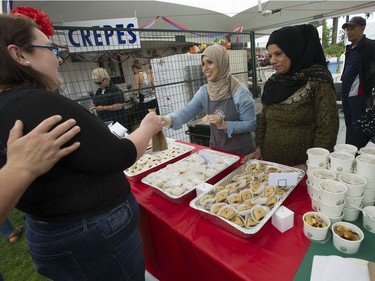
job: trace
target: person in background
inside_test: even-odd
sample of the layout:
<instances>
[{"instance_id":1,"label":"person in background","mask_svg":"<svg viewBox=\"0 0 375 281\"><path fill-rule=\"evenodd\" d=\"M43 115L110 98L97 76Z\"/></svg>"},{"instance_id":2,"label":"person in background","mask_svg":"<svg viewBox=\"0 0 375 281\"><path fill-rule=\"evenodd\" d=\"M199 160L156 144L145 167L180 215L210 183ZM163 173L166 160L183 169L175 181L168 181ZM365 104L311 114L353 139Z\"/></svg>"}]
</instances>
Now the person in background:
<instances>
[{"instance_id":1,"label":"person in background","mask_svg":"<svg viewBox=\"0 0 375 281\"><path fill-rule=\"evenodd\" d=\"M119 122L123 126L130 130L130 124L128 124L126 112L124 108L124 97L122 91L115 85L111 82L110 77L105 68L97 68L92 71L92 78L94 82L98 87L98 89L95 94L92 98L93 102L93 107L89 110L95 111L100 119L105 122L108 121Z\"/></svg>"},{"instance_id":2,"label":"person in background","mask_svg":"<svg viewBox=\"0 0 375 281\"><path fill-rule=\"evenodd\" d=\"M45 173L57 162L62 158L76 150L80 146L80 142L75 142L68 146L64 145L79 133L80 129L76 124L75 120L70 119L59 125L57 124L62 120L61 116L55 115L44 120L27 135L23 136L23 124L20 120L16 121L9 134L7 145L7 159L6 163L0 170L0 224L4 221L28 186L39 176Z\"/></svg>"},{"instance_id":3,"label":"person in background","mask_svg":"<svg viewBox=\"0 0 375 281\"><path fill-rule=\"evenodd\" d=\"M263 109L257 120L256 137L256 151L245 157L242 161L255 158L293 166L298 166L306 170L307 149L313 147L322 147L332 151L336 142L339 125L339 119L333 80L331 75L327 68L323 51L316 28L310 24L284 27L273 32L270 36L266 46L272 65L276 71L265 84L263 94L261 98Z\"/></svg>"},{"instance_id":4,"label":"person in background","mask_svg":"<svg viewBox=\"0 0 375 281\"><path fill-rule=\"evenodd\" d=\"M57 114L63 117L61 123L69 119L75 119L81 131L67 143L68 146L76 142L81 143L79 148L59 161L47 172L33 181L17 202L16 208L25 213L25 235L30 253L39 273L53 280L144 280L145 276L144 253L140 234L138 230L139 209L123 171L143 155L152 136L163 128L164 123L161 117L151 112L142 121L138 129L126 138L120 139L111 133L107 126L77 103L55 92L62 82L58 71L61 60L58 55L58 50L30 19L0 14L0 57L2 61L0 66L0 168L7 163L6 145L9 133L17 119L24 123L24 132L27 134L43 120Z\"/></svg>"},{"instance_id":5,"label":"person in background","mask_svg":"<svg viewBox=\"0 0 375 281\"><path fill-rule=\"evenodd\" d=\"M135 60L132 65L132 69L134 74L133 79L133 97L137 97L138 94L138 107L139 117L141 121L147 114L149 109L156 109L157 114L159 114L158 103L156 98L155 91L154 83L151 71L143 72L140 62L137 60Z\"/></svg>"},{"instance_id":6,"label":"person in background","mask_svg":"<svg viewBox=\"0 0 375 281\"><path fill-rule=\"evenodd\" d=\"M209 82L200 88L189 103L184 107L169 115L164 117L167 126L177 130L201 112L205 112L207 121L210 125L210 147L240 154L246 154L254 151L255 145L252 132L255 130L256 123L255 106L254 101L247 87L241 83L230 74L230 66L228 53L224 47L218 44L215 44L205 49L201 56L202 66L202 70Z\"/></svg>"},{"instance_id":7,"label":"person in background","mask_svg":"<svg viewBox=\"0 0 375 281\"><path fill-rule=\"evenodd\" d=\"M353 126L354 128L353 132L350 138L348 143L354 145L359 149L366 146L367 145L369 141L371 141L375 143L375 105L373 105L360 119L355 122Z\"/></svg>"},{"instance_id":8,"label":"person in background","mask_svg":"<svg viewBox=\"0 0 375 281\"><path fill-rule=\"evenodd\" d=\"M375 86L375 40L368 39L364 33L366 25L366 19L357 16L352 18L341 27L346 30L347 37L351 44L346 46L345 59L344 67L341 78L342 84L341 96L346 128L346 143L350 142L353 132L353 125L361 116L365 114L368 104L371 99L372 91Z\"/></svg>"},{"instance_id":9,"label":"person in background","mask_svg":"<svg viewBox=\"0 0 375 281\"><path fill-rule=\"evenodd\" d=\"M14 244L18 242L22 236L24 229L24 228L25 227L21 226L14 228L8 218L1 224L0 225L0 234L3 238L4 236L10 244Z\"/></svg>"}]
</instances>

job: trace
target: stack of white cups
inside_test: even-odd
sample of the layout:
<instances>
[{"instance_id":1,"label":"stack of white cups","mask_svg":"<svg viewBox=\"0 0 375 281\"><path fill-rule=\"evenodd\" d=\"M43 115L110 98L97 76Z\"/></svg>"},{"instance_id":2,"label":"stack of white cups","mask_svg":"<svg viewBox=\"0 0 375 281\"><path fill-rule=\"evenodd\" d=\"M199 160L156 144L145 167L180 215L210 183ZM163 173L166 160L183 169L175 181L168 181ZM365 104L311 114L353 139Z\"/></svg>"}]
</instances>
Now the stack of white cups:
<instances>
[{"instance_id":1,"label":"stack of white cups","mask_svg":"<svg viewBox=\"0 0 375 281\"><path fill-rule=\"evenodd\" d=\"M347 192L345 197L346 203L344 207L344 215L343 219L347 221L355 221L358 217L360 212L358 208L355 208L355 206L360 208L363 206L361 205L364 195L364 189L367 184L367 180L363 177L359 175L352 173L343 173L339 175L339 181L344 184L347 188Z\"/></svg>"},{"instance_id":2,"label":"stack of white cups","mask_svg":"<svg viewBox=\"0 0 375 281\"><path fill-rule=\"evenodd\" d=\"M329 152L327 149L316 147L314 147L307 150L308 159L306 163L308 169L307 169L306 173L308 177L307 181L306 181L308 193L310 196L312 204L312 208L317 212L318 204L318 198L320 191L317 181L313 183L313 179L311 177L311 173L315 170L320 169L327 169L328 165L329 157Z\"/></svg>"},{"instance_id":3,"label":"stack of white cups","mask_svg":"<svg viewBox=\"0 0 375 281\"><path fill-rule=\"evenodd\" d=\"M330 153L329 157L330 161L328 167L328 168L336 173L337 177L337 179L340 174L345 173L352 172L353 170L353 165L355 160L355 156L347 152L341 151L335 151L331 153Z\"/></svg>"},{"instance_id":4,"label":"stack of white cups","mask_svg":"<svg viewBox=\"0 0 375 281\"><path fill-rule=\"evenodd\" d=\"M345 215L343 212L344 211L344 207L346 203L345 199L347 188L344 184L333 179L329 180L324 180L319 183L320 193L318 200L318 211L326 215L330 219L332 223L342 220Z\"/></svg>"},{"instance_id":5,"label":"stack of white cups","mask_svg":"<svg viewBox=\"0 0 375 281\"><path fill-rule=\"evenodd\" d=\"M326 169L328 165L329 159L329 151L326 149L318 147L314 147L307 150L308 159L306 163L309 171L311 171L317 169Z\"/></svg>"},{"instance_id":6,"label":"stack of white cups","mask_svg":"<svg viewBox=\"0 0 375 281\"><path fill-rule=\"evenodd\" d=\"M323 213L329 217L332 223L343 220L349 221L353 221L357 219L359 215L359 210L352 206L361 207L372 206L375 202L375 148L369 147L363 148L358 152L361 154L356 157L358 151L355 146L347 144L337 144L334 148L334 152L330 153L327 149L316 147L307 150L308 159L306 163L308 168L306 173L308 177L306 182L308 193L311 199L313 209ZM333 198L343 195L342 184L346 189L343 200L343 202L332 202L327 199L329 192L338 194L330 194L329 196ZM329 182L330 189L324 191L326 195L322 195L323 189L320 183L327 180L331 180L340 184ZM336 203L330 208L326 207L331 203ZM327 185L327 182L323 184Z\"/></svg>"},{"instance_id":7,"label":"stack of white cups","mask_svg":"<svg viewBox=\"0 0 375 281\"><path fill-rule=\"evenodd\" d=\"M316 147L307 150L308 159L306 163L308 168L306 173L307 173L308 178L306 182L307 186L308 193L311 199L312 207L315 211L319 211L322 207L320 205L324 204L325 196L322 203L321 193L322 191L320 186L320 182L327 180L334 180L336 177L336 173L332 171L328 170L329 156L330 153L327 149ZM325 210L329 209L329 206L324 205L323 208ZM340 217L343 214L339 214Z\"/></svg>"},{"instance_id":8,"label":"stack of white cups","mask_svg":"<svg viewBox=\"0 0 375 281\"><path fill-rule=\"evenodd\" d=\"M364 195L362 201L362 207L369 206L373 206L375 202L375 155L371 153L365 153L365 151L369 151L367 147L367 150L363 149L359 150L361 154L357 156L355 160L356 164L355 173L360 176L366 179L367 183L364 189Z\"/></svg>"}]
</instances>

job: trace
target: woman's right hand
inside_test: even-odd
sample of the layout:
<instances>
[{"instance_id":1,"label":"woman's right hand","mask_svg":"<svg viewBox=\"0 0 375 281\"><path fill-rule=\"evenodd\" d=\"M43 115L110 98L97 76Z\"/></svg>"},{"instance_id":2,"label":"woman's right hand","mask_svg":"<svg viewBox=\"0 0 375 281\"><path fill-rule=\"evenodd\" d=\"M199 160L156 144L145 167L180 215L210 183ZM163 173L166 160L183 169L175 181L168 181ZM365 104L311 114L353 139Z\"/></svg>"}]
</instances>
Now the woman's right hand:
<instances>
[{"instance_id":1,"label":"woman's right hand","mask_svg":"<svg viewBox=\"0 0 375 281\"><path fill-rule=\"evenodd\" d=\"M254 152L244 156L242 160L241 159L241 163L245 163L247 161L251 159L255 159L259 160L262 159L262 155L261 150L258 146Z\"/></svg>"},{"instance_id":2,"label":"woman's right hand","mask_svg":"<svg viewBox=\"0 0 375 281\"><path fill-rule=\"evenodd\" d=\"M155 112L149 112L143 119L140 124L139 128L126 137L127 139L131 140L136 147L137 151L137 160L143 155L147 147L152 136L161 131L165 122L160 115L159 117Z\"/></svg>"}]
</instances>

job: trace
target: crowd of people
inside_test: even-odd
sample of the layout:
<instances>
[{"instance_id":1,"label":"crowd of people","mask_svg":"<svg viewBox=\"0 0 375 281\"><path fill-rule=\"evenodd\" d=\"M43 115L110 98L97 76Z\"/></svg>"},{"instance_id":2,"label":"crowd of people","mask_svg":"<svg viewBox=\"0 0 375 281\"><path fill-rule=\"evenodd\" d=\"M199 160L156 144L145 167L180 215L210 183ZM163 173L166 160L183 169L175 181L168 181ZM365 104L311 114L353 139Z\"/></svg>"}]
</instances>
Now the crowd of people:
<instances>
[{"instance_id":1,"label":"crowd of people","mask_svg":"<svg viewBox=\"0 0 375 281\"><path fill-rule=\"evenodd\" d=\"M152 78L143 73L139 64L133 64L135 91L144 112L139 127L122 140L113 135L102 121L116 121L128 127L128 121L124 119L123 94L112 82L104 68L93 69L92 78L99 88L93 97L93 106L100 120L79 105L58 93L61 81L58 69L61 62L57 47L53 46L47 35L34 20L24 16L0 15L0 128L0 221L4 227L4 234L11 243L18 241L23 228L13 229L6 218L14 206L25 214L25 234L29 250L38 272L54 280L145 280L145 267L142 240L138 230L139 208L123 171L143 155L152 137L164 127L178 129L201 112L205 113L204 121L210 125L210 147L242 155L243 162L249 159L261 159L306 169L307 149L311 147L322 147L332 151L337 139L339 119L332 76L328 70L323 51L316 28L308 24L284 27L273 32L266 43L269 60L275 71L265 84L261 99L263 107L260 116L256 117L254 101L248 88L231 75L229 57L225 48L216 44L205 49L201 56L202 70L208 82L200 88L188 104L167 116L158 116L155 112L147 113L147 108L157 108L156 97L145 90L153 89ZM355 17L343 25L352 44L347 47L343 77L343 102L347 132L347 142L362 147L374 137L374 105L366 112L369 96L375 85L375 69L367 66L375 63L374 41L367 39L363 34L366 21L362 18Z\"/></svg>"}]
</instances>

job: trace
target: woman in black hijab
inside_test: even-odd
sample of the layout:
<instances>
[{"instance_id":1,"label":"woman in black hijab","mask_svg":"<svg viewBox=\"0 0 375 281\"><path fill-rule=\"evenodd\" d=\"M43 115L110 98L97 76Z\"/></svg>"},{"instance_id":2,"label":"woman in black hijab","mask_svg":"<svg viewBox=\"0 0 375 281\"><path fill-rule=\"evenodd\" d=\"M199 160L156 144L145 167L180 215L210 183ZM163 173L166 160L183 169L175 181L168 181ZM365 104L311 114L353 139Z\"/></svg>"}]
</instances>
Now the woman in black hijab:
<instances>
[{"instance_id":1,"label":"woman in black hijab","mask_svg":"<svg viewBox=\"0 0 375 281\"><path fill-rule=\"evenodd\" d=\"M332 151L336 142L339 125L338 113L332 76L328 70L323 51L316 28L311 25L287 26L275 31L271 34L267 43L267 49L271 63L276 71L265 84L263 94L261 99L263 106L262 112L257 120L256 139L257 148L255 152L246 156L244 160L256 158L293 166L304 165L300 167L306 169L306 164L307 157L306 150L311 147L322 147Z\"/></svg>"}]
</instances>

